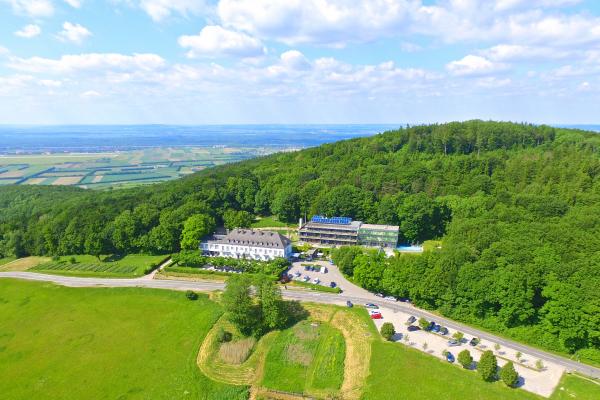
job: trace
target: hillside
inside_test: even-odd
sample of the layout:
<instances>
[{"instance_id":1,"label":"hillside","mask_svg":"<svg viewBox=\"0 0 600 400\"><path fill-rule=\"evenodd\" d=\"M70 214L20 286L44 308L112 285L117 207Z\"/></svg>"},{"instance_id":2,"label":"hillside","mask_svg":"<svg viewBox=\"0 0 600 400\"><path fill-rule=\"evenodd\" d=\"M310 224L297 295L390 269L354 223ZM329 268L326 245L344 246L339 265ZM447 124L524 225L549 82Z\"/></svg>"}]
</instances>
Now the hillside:
<instances>
[{"instance_id":1,"label":"hillside","mask_svg":"<svg viewBox=\"0 0 600 400\"><path fill-rule=\"evenodd\" d=\"M454 318L483 326L556 351L577 352L581 358L600 362L600 199L600 136L587 132L523 124L473 121L461 123L410 127L370 137L339 142L293 153L277 154L207 170L176 181L119 191L93 192L67 187L0 187L0 257L31 255L122 253L138 252L163 253L178 251L183 222L195 214L211 214L219 223L227 210L245 211L257 215L276 214L281 220L293 222L305 214L347 215L370 223L400 224L403 241L411 242L437 238L443 241L442 249L419 257L398 257L385 261L371 254L351 258L348 273L367 288L409 298L419 305L436 310Z\"/></svg>"}]
</instances>

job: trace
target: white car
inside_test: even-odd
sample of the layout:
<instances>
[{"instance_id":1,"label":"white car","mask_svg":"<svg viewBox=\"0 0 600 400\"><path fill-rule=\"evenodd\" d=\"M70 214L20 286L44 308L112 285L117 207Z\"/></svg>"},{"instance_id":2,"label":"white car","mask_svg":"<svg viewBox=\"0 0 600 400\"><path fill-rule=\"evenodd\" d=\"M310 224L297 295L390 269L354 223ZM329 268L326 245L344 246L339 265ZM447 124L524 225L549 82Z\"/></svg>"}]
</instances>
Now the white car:
<instances>
[{"instance_id":1,"label":"white car","mask_svg":"<svg viewBox=\"0 0 600 400\"><path fill-rule=\"evenodd\" d=\"M386 296L385 299L388 300L397 302L397 299L395 297L391 296Z\"/></svg>"},{"instance_id":2,"label":"white car","mask_svg":"<svg viewBox=\"0 0 600 400\"><path fill-rule=\"evenodd\" d=\"M304 276L303 280L306 282L308 282L310 279L310 277L308 276Z\"/></svg>"},{"instance_id":3,"label":"white car","mask_svg":"<svg viewBox=\"0 0 600 400\"><path fill-rule=\"evenodd\" d=\"M316 278L313 280L313 283L318 285L320 283L320 279Z\"/></svg>"}]
</instances>

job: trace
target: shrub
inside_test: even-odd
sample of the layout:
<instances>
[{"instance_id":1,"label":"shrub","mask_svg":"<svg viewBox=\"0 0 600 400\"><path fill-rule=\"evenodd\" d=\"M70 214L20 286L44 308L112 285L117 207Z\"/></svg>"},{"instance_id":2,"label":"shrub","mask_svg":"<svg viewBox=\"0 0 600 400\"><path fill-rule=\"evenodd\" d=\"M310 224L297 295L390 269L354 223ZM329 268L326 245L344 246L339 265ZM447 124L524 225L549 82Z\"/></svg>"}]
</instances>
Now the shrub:
<instances>
[{"instance_id":1,"label":"shrub","mask_svg":"<svg viewBox=\"0 0 600 400\"><path fill-rule=\"evenodd\" d=\"M53 261L58 261L60 260L60 256L56 255L53 255L52 258Z\"/></svg>"},{"instance_id":2,"label":"shrub","mask_svg":"<svg viewBox=\"0 0 600 400\"><path fill-rule=\"evenodd\" d=\"M418 322L419 326L424 330L429 326L429 321L428 321L424 318L420 317Z\"/></svg>"},{"instance_id":3,"label":"shrub","mask_svg":"<svg viewBox=\"0 0 600 400\"><path fill-rule=\"evenodd\" d=\"M70 257L69 259L69 263L71 264L75 264L76 262L76 261L75 257Z\"/></svg>"},{"instance_id":4,"label":"shrub","mask_svg":"<svg viewBox=\"0 0 600 400\"><path fill-rule=\"evenodd\" d=\"M510 387L514 387L518 382L519 376L514 367L513 362L507 362L500 370L500 377L505 384Z\"/></svg>"},{"instance_id":5,"label":"shrub","mask_svg":"<svg viewBox=\"0 0 600 400\"><path fill-rule=\"evenodd\" d=\"M187 291L186 292L186 298L190 300L197 300L199 296L198 295L198 294L193 291L189 290Z\"/></svg>"},{"instance_id":6,"label":"shrub","mask_svg":"<svg viewBox=\"0 0 600 400\"><path fill-rule=\"evenodd\" d=\"M459 342L461 342L464 337L464 334L461 332L458 331L454 333L452 337L458 341Z\"/></svg>"},{"instance_id":7,"label":"shrub","mask_svg":"<svg viewBox=\"0 0 600 400\"><path fill-rule=\"evenodd\" d=\"M473 361L473 359L469 351L470 350L464 349L458 355L457 359L459 363L464 367L462 368L468 368L472 365Z\"/></svg>"},{"instance_id":8,"label":"shrub","mask_svg":"<svg viewBox=\"0 0 600 400\"><path fill-rule=\"evenodd\" d=\"M224 329L223 327L220 327L217 333L216 337L218 342L221 343L227 342L231 341L232 337L232 334Z\"/></svg>"},{"instance_id":9,"label":"shrub","mask_svg":"<svg viewBox=\"0 0 600 400\"><path fill-rule=\"evenodd\" d=\"M380 331L382 336L387 340L390 341L396 333L393 324L389 322L385 322L382 326Z\"/></svg>"},{"instance_id":10,"label":"shrub","mask_svg":"<svg viewBox=\"0 0 600 400\"><path fill-rule=\"evenodd\" d=\"M478 371L483 380L488 382L494 380L496 376L497 366L497 360L495 356L491 350L489 350L484 352L479 361L477 368Z\"/></svg>"},{"instance_id":11,"label":"shrub","mask_svg":"<svg viewBox=\"0 0 600 400\"><path fill-rule=\"evenodd\" d=\"M538 359L535 364L536 369L540 370L540 371L544 369L544 365L542 361Z\"/></svg>"}]
</instances>

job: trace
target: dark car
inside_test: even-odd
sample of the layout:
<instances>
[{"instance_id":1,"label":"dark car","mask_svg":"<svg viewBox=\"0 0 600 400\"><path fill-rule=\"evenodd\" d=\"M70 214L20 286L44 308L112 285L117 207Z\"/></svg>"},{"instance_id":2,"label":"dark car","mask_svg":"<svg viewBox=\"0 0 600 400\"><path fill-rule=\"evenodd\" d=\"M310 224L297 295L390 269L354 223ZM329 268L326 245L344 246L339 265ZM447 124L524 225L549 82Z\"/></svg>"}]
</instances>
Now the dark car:
<instances>
[{"instance_id":1,"label":"dark car","mask_svg":"<svg viewBox=\"0 0 600 400\"><path fill-rule=\"evenodd\" d=\"M332 288L334 288L338 285L334 282L330 282L330 285L328 285Z\"/></svg>"},{"instance_id":2,"label":"dark car","mask_svg":"<svg viewBox=\"0 0 600 400\"><path fill-rule=\"evenodd\" d=\"M414 316L410 316L407 321L408 324L411 324L415 322L416 321L416 317Z\"/></svg>"},{"instance_id":3,"label":"dark car","mask_svg":"<svg viewBox=\"0 0 600 400\"><path fill-rule=\"evenodd\" d=\"M441 328L441 326L436 324L437 325L434 325L431 329L432 332L436 332L436 333L440 332Z\"/></svg>"},{"instance_id":4,"label":"dark car","mask_svg":"<svg viewBox=\"0 0 600 400\"><path fill-rule=\"evenodd\" d=\"M469 343L472 346L476 346L480 343L480 339L475 337L471 339Z\"/></svg>"},{"instance_id":5,"label":"dark car","mask_svg":"<svg viewBox=\"0 0 600 400\"><path fill-rule=\"evenodd\" d=\"M421 329L419 326L411 325L407 327L407 329L410 333L411 332L417 331Z\"/></svg>"},{"instance_id":6,"label":"dark car","mask_svg":"<svg viewBox=\"0 0 600 400\"><path fill-rule=\"evenodd\" d=\"M311 267L309 265L305 265L304 268L305 271L309 271Z\"/></svg>"},{"instance_id":7,"label":"dark car","mask_svg":"<svg viewBox=\"0 0 600 400\"><path fill-rule=\"evenodd\" d=\"M458 346L460 345L459 341L458 341L454 339L450 339L448 342L448 346Z\"/></svg>"},{"instance_id":8,"label":"dark car","mask_svg":"<svg viewBox=\"0 0 600 400\"><path fill-rule=\"evenodd\" d=\"M446 355L446 360L451 363L453 363L455 360L455 358L452 353L448 352Z\"/></svg>"},{"instance_id":9,"label":"dark car","mask_svg":"<svg viewBox=\"0 0 600 400\"><path fill-rule=\"evenodd\" d=\"M432 331L433 329L436 325L437 324L433 321L431 321L426 329L428 331Z\"/></svg>"},{"instance_id":10,"label":"dark car","mask_svg":"<svg viewBox=\"0 0 600 400\"><path fill-rule=\"evenodd\" d=\"M352 308L353 307L353 303L350 301L346 301L346 304L348 308Z\"/></svg>"},{"instance_id":11,"label":"dark car","mask_svg":"<svg viewBox=\"0 0 600 400\"><path fill-rule=\"evenodd\" d=\"M441 327L439 333L443 335L447 335L449 331L448 330L446 327Z\"/></svg>"}]
</instances>

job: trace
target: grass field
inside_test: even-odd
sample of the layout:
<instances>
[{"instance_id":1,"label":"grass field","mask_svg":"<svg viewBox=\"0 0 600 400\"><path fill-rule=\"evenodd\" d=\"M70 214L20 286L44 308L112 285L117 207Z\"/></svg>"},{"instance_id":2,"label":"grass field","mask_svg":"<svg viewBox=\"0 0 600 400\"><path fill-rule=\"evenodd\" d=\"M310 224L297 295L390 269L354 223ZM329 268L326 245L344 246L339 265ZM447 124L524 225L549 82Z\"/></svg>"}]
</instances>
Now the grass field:
<instances>
[{"instance_id":1,"label":"grass field","mask_svg":"<svg viewBox=\"0 0 600 400\"><path fill-rule=\"evenodd\" d=\"M267 388L296 393L311 393L317 390L321 392L328 391L335 393L340 389L344 375L345 342L341 332L325 323L312 323L308 321L302 321L291 328L281 332L271 346L267 355L262 385Z\"/></svg>"},{"instance_id":2,"label":"grass field","mask_svg":"<svg viewBox=\"0 0 600 400\"><path fill-rule=\"evenodd\" d=\"M49 284L2 279L0 283L0 319L2 326L0 333L0 397L7 400L54 399L177 399L232 400L247 399L247 388L214 382L202 375L196 365L196 354L205 335L222 313L220 307L203 296L197 301L188 301L182 292L132 288L67 288Z\"/></svg>"},{"instance_id":3,"label":"grass field","mask_svg":"<svg viewBox=\"0 0 600 400\"><path fill-rule=\"evenodd\" d=\"M50 261L50 257L44 257L33 256L29 257L22 258L4 263L4 264L0 263L0 271L24 271L32 268L40 264Z\"/></svg>"},{"instance_id":4,"label":"grass field","mask_svg":"<svg viewBox=\"0 0 600 400\"><path fill-rule=\"evenodd\" d=\"M576 375L566 374L565 373L555 392L551 397L551 400L596 400L600 399L600 381L591 381L586 378L583 378Z\"/></svg>"},{"instance_id":5,"label":"grass field","mask_svg":"<svg viewBox=\"0 0 600 400\"><path fill-rule=\"evenodd\" d=\"M102 256L100 261L95 256L87 255L61 256L58 260L52 260L35 266L31 268L32 271L53 273L65 275L80 276L130 277L141 276L160 264L167 256L158 256L135 254L131 254L119 259L112 258L108 256ZM71 262L73 258L75 262Z\"/></svg>"},{"instance_id":6,"label":"grass field","mask_svg":"<svg viewBox=\"0 0 600 400\"><path fill-rule=\"evenodd\" d=\"M296 224L288 224L284 222L279 221L276 217L272 216L267 216L256 220L251 226L253 228L263 228L278 227L283 228L292 227L296 227Z\"/></svg>"},{"instance_id":7,"label":"grass field","mask_svg":"<svg viewBox=\"0 0 600 400\"><path fill-rule=\"evenodd\" d=\"M13 257L7 257L3 258L0 258L0 266L1 266L10 262L14 261L16 259Z\"/></svg>"}]
</instances>

